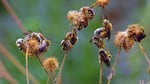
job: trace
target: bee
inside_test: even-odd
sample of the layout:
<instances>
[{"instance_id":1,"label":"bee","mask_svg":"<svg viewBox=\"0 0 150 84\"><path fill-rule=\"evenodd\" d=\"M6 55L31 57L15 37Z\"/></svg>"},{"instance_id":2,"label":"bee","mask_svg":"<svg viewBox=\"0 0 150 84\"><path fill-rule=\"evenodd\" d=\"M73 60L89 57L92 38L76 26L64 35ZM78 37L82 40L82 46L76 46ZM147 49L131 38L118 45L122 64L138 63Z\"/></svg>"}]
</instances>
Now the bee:
<instances>
[{"instance_id":1,"label":"bee","mask_svg":"<svg viewBox=\"0 0 150 84\"><path fill-rule=\"evenodd\" d=\"M103 36L108 37L108 41L110 38L112 29L112 25L108 19L104 19L103 22L103 26L105 30L105 35Z\"/></svg>"},{"instance_id":2,"label":"bee","mask_svg":"<svg viewBox=\"0 0 150 84\"><path fill-rule=\"evenodd\" d=\"M72 44L71 44L70 40L69 40L65 39L67 40L62 40L61 43L62 48L61 49L66 52L67 52L72 48Z\"/></svg>"},{"instance_id":3,"label":"bee","mask_svg":"<svg viewBox=\"0 0 150 84\"><path fill-rule=\"evenodd\" d=\"M107 67L110 67L110 63L111 57L112 57L110 53L107 49L103 48L101 48L100 50L99 48L98 57L99 55L98 59L99 57L99 62L104 62Z\"/></svg>"},{"instance_id":4,"label":"bee","mask_svg":"<svg viewBox=\"0 0 150 84\"><path fill-rule=\"evenodd\" d=\"M86 7L82 7L80 10L80 13L81 11L84 15L86 17L90 20L93 19L93 18L95 14L93 9L87 6Z\"/></svg>"},{"instance_id":5,"label":"bee","mask_svg":"<svg viewBox=\"0 0 150 84\"><path fill-rule=\"evenodd\" d=\"M32 56L36 54L34 53L42 54L40 53L46 52L50 44L50 41L45 38L43 34L34 32L26 34L24 38L21 38L17 39L16 44L18 48L19 46L20 51L25 54L27 50L28 47L28 56Z\"/></svg>"},{"instance_id":6,"label":"bee","mask_svg":"<svg viewBox=\"0 0 150 84\"><path fill-rule=\"evenodd\" d=\"M72 46L78 42L78 37L76 33L76 29L74 28L73 27L72 31L67 33L65 39L61 41L62 50L67 51L69 51L72 47Z\"/></svg>"},{"instance_id":7,"label":"bee","mask_svg":"<svg viewBox=\"0 0 150 84\"><path fill-rule=\"evenodd\" d=\"M100 48L104 48L104 43L103 39L99 38L99 37L95 35L93 36L92 37L90 41L91 43L95 44L96 47Z\"/></svg>"}]
</instances>

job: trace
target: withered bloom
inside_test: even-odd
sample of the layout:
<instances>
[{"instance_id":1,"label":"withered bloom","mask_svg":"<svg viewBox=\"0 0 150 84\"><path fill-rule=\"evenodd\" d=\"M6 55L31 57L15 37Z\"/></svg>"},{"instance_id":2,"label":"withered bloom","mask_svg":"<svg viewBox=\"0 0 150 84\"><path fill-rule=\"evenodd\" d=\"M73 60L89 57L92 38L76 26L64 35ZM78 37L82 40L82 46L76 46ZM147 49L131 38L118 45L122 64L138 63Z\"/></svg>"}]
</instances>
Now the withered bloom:
<instances>
[{"instance_id":1,"label":"withered bloom","mask_svg":"<svg viewBox=\"0 0 150 84\"><path fill-rule=\"evenodd\" d=\"M128 34L131 39L132 37L135 41L139 42L143 39L144 39L146 35L145 36L144 30L145 29L141 26L137 24L131 24L133 25L129 25L126 31L127 31Z\"/></svg>"},{"instance_id":2,"label":"withered bloom","mask_svg":"<svg viewBox=\"0 0 150 84\"><path fill-rule=\"evenodd\" d=\"M134 44L134 40L129 38L128 34L126 33L128 32L119 32L121 31L117 32L117 35L116 33L114 41L115 45L116 45L120 48L122 48L126 51L127 51L132 48L133 44Z\"/></svg>"},{"instance_id":3,"label":"withered bloom","mask_svg":"<svg viewBox=\"0 0 150 84\"><path fill-rule=\"evenodd\" d=\"M52 57L48 57L50 58L45 59L43 63L43 67L46 69L52 71L50 72L54 72L57 68L58 69L59 64L56 58Z\"/></svg>"}]
</instances>

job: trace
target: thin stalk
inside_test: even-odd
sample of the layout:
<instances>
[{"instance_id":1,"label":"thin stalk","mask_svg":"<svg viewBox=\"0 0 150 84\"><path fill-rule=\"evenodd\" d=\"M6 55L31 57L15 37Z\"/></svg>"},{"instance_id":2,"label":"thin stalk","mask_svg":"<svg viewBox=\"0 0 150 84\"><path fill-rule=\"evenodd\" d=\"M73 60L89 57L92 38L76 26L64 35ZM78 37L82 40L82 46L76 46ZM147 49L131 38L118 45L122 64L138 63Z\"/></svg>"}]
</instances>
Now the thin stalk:
<instances>
[{"instance_id":1,"label":"thin stalk","mask_svg":"<svg viewBox=\"0 0 150 84\"><path fill-rule=\"evenodd\" d=\"M17 16L12 8L7 1L8 0L1 0L3 4L11 16L14 20L18 26L18 27L22 32L23 34L27 33L27 32L20 20Z\"/></svg>"},{"instance_id":2,"label":"thin stalk","mask_svg":"<svg viewBox=\"0 0 150 84\"><path fill-rule=\"evenodd\" d=\"M28 65L28 52L29 48L28 50L28 45L27 43L27 48L25 58L26 56L26 76L27 84L29 84L29 78Z\"/></svg>"},{"instance_id":3,"label":"thin stalk","mask_svg":"<svg viewBox=\"0 0 150 84\"><path fill-rule=\"evenodd\" d=\"M88 7L93 8L98 4L95 3L93 4Z\"/></svg>"},{"instance_id":4,"label":"thin stalk","mask_svg":"<svg viewBox=\"0 0 150 84\"><path fill-rule=\"evenodd\" d=\"M117 52L113 66L112 65L112 70L108 78L108 80L107 84L111 84L110 83L114 75L115 71L116 65L118 61L121 49L120 47L119 47Z\"/></svg>"},{"instance_id":5,"label":"thin stalk","mask_svg":"<svg viewBox=\"0 0 150 84\"><path fill-rule=\"evenodd\" d=\"M99 84L102 84L102 72L103 74L102 66L102 62L100 62L100 69L99 80Z\"/></svg>"},{"instance_id":6,"label":"thin stalk","mask_svg":"<svg viewBox=\"0 0 150 84\"><path fill-rule=\"evenodd\" d=\"M43 68L47 75L48 75L48 79L51 80L51 83L54 84L53 81L53 79L51 77L49 72L44 68ZM42 67L43 67L43 62L42 64L43 61L43 59L42 61L37 53L36 56Z\"/></svg>"},{"instance_id":7,"label":"thin stalk","mask_svg":"<svg viewBox=\"0 0 150 84\"><path fill-rule=\"evenodd\" d=\"M24 65L21 65L21 62L20 64L16 58L14 58L14 56L3 46L0 42L0 53L2 53L11 63L25 75L26 75L25 71L26 73L26 69L22 66ZM32 82L34 84L39 84L39 82L29 71L29 78Z\"/></svg>"},{"instance_id":8,"label":"thin stalk","mask_svg":"<svg viewBox=\"0 0 150 84\"><path fill-rule=\"evenodd\" d=\"M142 51L147 62L150 68L150 60L146 52L141 44L141 43L138 42L138 45L141 50Z\"/></svg>"},{"instance_id":9,"label":"thin stalk","mask_svg":"<svg viewBox=\"0 0 150 84\"><path fill-rule=\"evenodd\" d=\"M62 70L64 66L65 61L67 56L67 53L65 51L64 56L61 64L58 75L56 80L59 80L60 76L61 76Z\"/></svg>"}]
</instances>

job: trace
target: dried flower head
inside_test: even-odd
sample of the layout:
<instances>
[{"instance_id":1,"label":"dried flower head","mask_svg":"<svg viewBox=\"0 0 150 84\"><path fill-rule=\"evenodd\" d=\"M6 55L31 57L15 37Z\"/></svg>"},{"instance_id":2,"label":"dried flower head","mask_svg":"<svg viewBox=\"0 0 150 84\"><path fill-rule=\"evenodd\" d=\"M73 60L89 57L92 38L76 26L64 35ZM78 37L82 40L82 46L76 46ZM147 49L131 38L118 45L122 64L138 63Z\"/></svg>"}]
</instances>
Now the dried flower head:
<instances>
[{"instance_id":1,"label":"dried flower head","mask_svg":"<svg viewBox=\"0 0 150 84\"><path fill-rule=\"evenodd\" d=\"M134 44L134 40L129 38L127 32L126 31L124 32L119 32L121 31L117 32L117 34L115 36L115 41L114 39L115 46L116 44L119 48L123 48L126 52L127 51L132 48L133 44Z\"/></svg>"},{"instance_id":2,"label":"dried flower head","mask_svg":"<svg viewBox=\"0 0 150 84\"><path fill-rule=\"evenodd\" d=\"M144 39L146 35L145 36L144 30L145 29L141 26L137 24L131 24L133 25L129 25L127 30L126 30L128 33L129 37L134 39L135 41L139 42L143 39Z\"/></svg>"},{"instance_id":3,"label":"dried flower head","mask_svg":"<svg viewBox=\"0 0 150 84\"><path fill-rule=\"evenodd\" d=\"M109 4L109 0L96 0L96 4L103 8L106 7L104 6Z\"/></svg>"},{"instance_id":4,"label":"dried flower head","mask_svg":"<svg viewBox=\"0 0 150 84\"><path fill-rule=\"evenodd\" d=\"M88 20L85 15L81 12L75 11L76 10L72 11L69 11L67 15L68 20L79 30L83 29L83 28L87 27L88 23Z\"/></svg>"},{"instance_id":5,"label":"dried flower head","mask_svg":"<svg viewBox=\"0 0 150 84\"><path fill-rule=\"evenodd\" d=\"M147 71L150 76L150 68L149 66Z\"/></svg>"},{"instance_id":6,"label":"dried flower head","mask_svg":"<svg viewBox=\"0 0 150 84\"><path fill-rule=\"evenodd\" d=\"M110 53L107 49L103 48L99 49L98 56L99 54L99 60L100 62L104 62L106 65L106 66L110 67L110 63L111 57L112 57Z\"/></svg>"},{"instance_id":7,"label":"dried flower head","mask_svg":"<svg viewBox=\"0 0 150 84\"><path fill-rule=\"evenodd\" d=\"M17 39L16 44L18 48L19 46L19 50L23 53L25 54L27 50L28 47L28 53L27 54L28 56L32 56L36 54L34 53L40 54L47 51L48 48L50 44L50 41L45 38L41 33L31 32L33 33L26 34L24 38L21 38Z\"/></svg>"},{"instance_id":8,"label":"dried flower head","mask_svg":"<svg viewBox=\"0 0 150 84\"><path fill-rule=\"evenodd\" d=\"M43 61L43 65L45 69L50 70L50 72L54 72L57 68L58 70L59 64L56 58L52 57L50 57L48 58Z\"/></svg>"},{"instance_id":9,"label":"dried flower head","mask_svg":"<svg viewBox=\"0 0 150 84\"><path fill-rule=\"evenodd\" d=\"M95 14L94 15L94 10L91 8L87 6L83 7L80 9L80 13L81 11L84 15L86 17L91 20L92 18L93 20L93 18Z\"/></svg>"}]
</instances>

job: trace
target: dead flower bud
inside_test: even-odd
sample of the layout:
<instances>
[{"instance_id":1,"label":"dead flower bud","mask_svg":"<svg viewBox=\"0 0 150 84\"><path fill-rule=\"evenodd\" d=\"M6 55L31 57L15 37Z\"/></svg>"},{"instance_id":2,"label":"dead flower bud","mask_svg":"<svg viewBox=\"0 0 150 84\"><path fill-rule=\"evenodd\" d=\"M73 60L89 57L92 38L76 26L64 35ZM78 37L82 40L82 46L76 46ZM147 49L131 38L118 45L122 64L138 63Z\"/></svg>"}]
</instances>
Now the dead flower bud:
<instances>
[{"instance_id":1,"label":"dead flower bud","mask_svg":"<svg viewBox=\"0 0 150 84\"><path fill-rule=\"evenodd\" d=\"M96 4L103 8L106 7L104 6L109 4L109 0L96 0Z\"/></svg>"},{"instance_id":2,"label":"dead flower bud","mask_svg":"<svg viewBox=\"0 0 150 84\"><path fill-rule=\"evenodd\" d=\"M45 69L50 70L50 72L54 72L57 68L58 70L59 64L56 58L52 57L50 57L48 58L43 61L43 65Z\"/></svg>"},{"instance_id":3,"label":"dead flower bud","mask_svg":"<svg viewBox=\"0 0 150 84\"><path fill-rule=\"evenodd\" d=\"M48 48L50 44L50 41L45 38L41 33L31 32L33 33L30 33L24 36L26 37L17 39L16 44L18 48L19 46L19 50L23 53L25 54L28 47L28 53L27 54L28 56L32 56L36 54L34 53L40 54L47 51Z\"/></svg>"},{"instance_id":4,"label":"dead flower bud","mask_svg":"<svg viewBox=\"0 0 150 84\"><path fill-rule=\"evenodd\" d=\"M94 10L91 8L87 6L83 7L80 9L80 13L81 11L84 15L86 17L91 20L92 18L93 20L93 18L95 14L94 15Z\"/></svg>"},{"instance_id":5,"label":"dead flower bud","mask_svg":"<svg viewBox=\"0 0 150 84\"><path fill-rule=\"evenodd\" d=\"M99 61L101 62L103 62L107 65L106 66L110 67L110 61L112 56L111 56L109 51L106 49L102 48L98 50L100 51L98 53L99 57Z\"/></svg>"},{"instance_id":6,"label":"dead flower bud","mask_svg":"<svg viewBox=\"0 0 150 84\"><path fill-rule=\"evenodd\" d=\"M120 48L122 48L126 51L127 51L132 48L133 44L134 44L134 40L129 38L127 32L126 31L124 32L119 32L121 31L117 32L117 35L116 33L114 41L115 45L116 45Z\"/></svg>"},{"instance_id":7,"label":"dead flower bud","mask_svg":"<svg viewBox=\"0 0 150 84\"><path fill-rule=\"evenodd\" d=\"M127 30L126 30L128 33L129 37L133 38L135 41L139 42L143 39L146 37L144 36L146 36L144 32L144 28L141 26L137 24L131 24L133 25L129 25Z\"/></svg>"}]
</instances>

